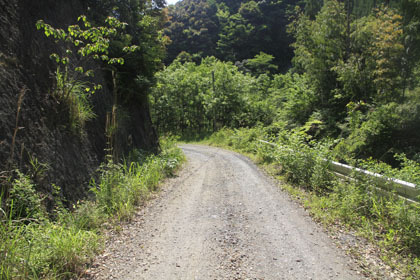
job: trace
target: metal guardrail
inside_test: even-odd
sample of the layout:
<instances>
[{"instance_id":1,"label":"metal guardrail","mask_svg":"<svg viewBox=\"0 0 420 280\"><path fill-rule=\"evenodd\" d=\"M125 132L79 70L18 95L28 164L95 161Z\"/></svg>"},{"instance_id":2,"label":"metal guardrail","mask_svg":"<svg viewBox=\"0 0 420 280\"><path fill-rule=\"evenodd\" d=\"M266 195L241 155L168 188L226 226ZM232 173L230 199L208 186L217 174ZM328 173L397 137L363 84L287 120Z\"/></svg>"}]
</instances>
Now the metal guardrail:
<instances>
[{"instance_id":1,"label":"metal guardrail","mask_svg":"<svg viewBox=\"0 0 420 280\"><path fill-rule=\"evenodd\" d=\"M382 191L389 194L395 193L408 201L414 203L420 203L420 187L419 187L412 183L397 179L387 177L383 175L351 166L337 162L331 161L329 166L330 170L340 177L348 178L352 178L353 174L355 173L366 176L375 181ZM259 142L275 147L280 147L277 145L263 140L259 140Z\"/></svg>"}]
</instances>

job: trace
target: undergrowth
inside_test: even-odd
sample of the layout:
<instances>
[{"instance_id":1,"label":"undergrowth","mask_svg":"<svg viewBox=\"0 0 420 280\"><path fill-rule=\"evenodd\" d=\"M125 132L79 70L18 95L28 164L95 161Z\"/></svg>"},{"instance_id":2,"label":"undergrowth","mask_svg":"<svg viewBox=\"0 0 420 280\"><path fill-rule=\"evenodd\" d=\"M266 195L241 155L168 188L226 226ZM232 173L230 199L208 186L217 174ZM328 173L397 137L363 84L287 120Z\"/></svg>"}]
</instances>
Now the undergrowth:
<instances>
[{"instance_id":1,"label":"undergrowth","mask_svg":"<svg viewBox=\"0 0 420 280\"><path fill-rule=\"evenodd\" d=\"M9 192L1 194L0 215L0 279L74 279L83 274L86 266L103 247L103 237L101 232L104 222L111 223L123 220L129 220L139 205L147 199L150 193L157 190L159 181L166 176L171 176L176 168L183 162L184 156L181 150L175 146L175 139L168 138L161 141L162 152L158 155L154 155L139 151L133 151L129 157L122 163L106 162L99 168L97 178L91 182L91 191L95 194L93 200L77 202L72 209L65 209L57 196L57 202L53 213L47 213L43 205L43 197L36 191L36 187L30 177L15 170L14 178L4 182Z\"/></svg>"},{"instance_id":2,"label":"undergrowth","mask_svg":"<svg viewBox=\"0 0 420 280\"><path fill-rule=\"evenodd\" d=\"M285 189L304 204L317 220L326 225L339 224L353 230L381 248L381 257L384 262L403 273L407 279L420 279L420 204L410 203L395 196L385 196L378 192L378 182L356 173L352 177L356 179L341 181L329 171L329 165L334 156L332 151L334 144L331 140L320 143L311 140L311 137L301 131L281 132L271 133L270 128L255 127L250 129L222 129L203 141L208 144L230 148L242 153L253 154L259 162L290 183ZM402 153L395 156L401 163L401 169L392 168L388 165L371 159L353 162L360 167L392 177L408 181L420 185L419 177L420 171L419 164L406 158ZM266 140L273 144L264 143L259 140Z\"/></svg>"}]
</instances>

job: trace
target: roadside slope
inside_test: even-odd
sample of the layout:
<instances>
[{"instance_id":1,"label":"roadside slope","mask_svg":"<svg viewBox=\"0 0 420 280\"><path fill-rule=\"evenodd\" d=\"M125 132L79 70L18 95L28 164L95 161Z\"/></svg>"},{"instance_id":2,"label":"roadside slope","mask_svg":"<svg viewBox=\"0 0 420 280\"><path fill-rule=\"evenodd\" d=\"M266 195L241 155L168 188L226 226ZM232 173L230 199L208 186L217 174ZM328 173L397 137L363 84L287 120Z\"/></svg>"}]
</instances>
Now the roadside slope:
<instances>
[{"instance_id":1,"label":"roadside slope","mask_svg":"<svg viewBox=\"0 0 420 280\"><path fill-rule=\"evenodd\" d=\"M190 145L182 145L189 162L177 178L171 179L165 187L162 195L139 213L134 222L123 229L121 234L110 241L104 254L99 257L88 273L87 278L96 279L362 279L354 270L350 259L337 249L321 228L312 221L306 212L289 199L285 194L260 172L252 162L242 156L232 152L210 147Z\"/></svg>"}]
</instances>

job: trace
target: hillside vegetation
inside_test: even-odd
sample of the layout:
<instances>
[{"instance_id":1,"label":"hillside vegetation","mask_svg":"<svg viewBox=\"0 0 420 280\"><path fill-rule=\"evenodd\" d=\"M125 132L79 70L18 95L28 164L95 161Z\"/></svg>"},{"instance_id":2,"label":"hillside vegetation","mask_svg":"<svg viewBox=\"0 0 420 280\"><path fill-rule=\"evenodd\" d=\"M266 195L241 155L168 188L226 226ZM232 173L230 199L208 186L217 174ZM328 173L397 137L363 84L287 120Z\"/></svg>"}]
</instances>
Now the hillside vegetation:
<instances>
[{"instance_id":1,"label":"hillside vegetation","mask_svg":"<svg viewBox=\"0 0 420 280\"><path fill-rule=\"evenodd\" d=\"M270 43L258 40L258 44L249 43L244 39L233 35L238 41L238 47L232 47L232 51L239 55L242 49L251 50L255 47L257 51L235 57L220 53L211 53L219 47L206 47L209 52L200 53L190 46L180 45L177 40L181 38L174 34L171 38L173 47L181 51L176 59L170 65L157 75L157 85L153 88L151 98L153 120L161 132L212 132L224 127L236 128L260 125L272 128L274 137L279 130L300 131L317 140L334 139L334 151L337 159L347 161L353 158L375 158L399 166L393 155L404 153L409 159L420 161L420 116L419 105L420 91L418 74L420 54L418 50L420 36L419 1L374 1L368 6L369 1L306 1L299 6L281 5L277 8L290 17L283 25L292 41L293 50L292 67L283 73L278 72L286 65L278 61L277 53L268 50L269 46L277 50L283 46L274 40ZM243 11L252 6L255 11L278 2L272 1L256 2L252 1L219 3L210 1L220 15L226 5L231 13L226 20L233 21L242 14L233 14L233 10ZM200 1L183 1L168 10L176 15L183 12L188 14L189 9L196 11ZM209 32L197 38L203 39L212 34L219 46L224 39L222 23L219 17L219 33ZM168 29L178 25L178 16L173 16ZM183 37L193 27L184 25ZM267 40L272 39L268 34L258 33ZM190 24L201 17L190 19ZM252 28L252 23L242 25Z\"/></svg>"},{"instance_id":2,"label":"hillside vegetation","mask_svg":"<svg viewBox=\"0 0 420 280\"><path fill-rule=\"evenodd\" d=\"M328 168L328 160L336 160L420 185L420 165L420 51L420 2L415 0L387 1L368 1L308 0L299 1L183 1L169 8L170 21L165 30L173 42L169 47L168 66L156 75L157 82L150 95L152 118L159 132L181 135L187 140L205 138L208 143L230 147L245 153L256 155L257 160L264 164L269 164L269 169L289 182L294 187L284 187L302 201L315 217L326 224L350 228L377 245L383 261L406 277L419 278L419 206L391 196L384 197L376 192L377 183L373 180L355 175L358 181L342 182L333 177ZM279 148L260 143L261 139L275 143ZM275 37L269 34L275 29Z\"/></svg>"}]
</instances>

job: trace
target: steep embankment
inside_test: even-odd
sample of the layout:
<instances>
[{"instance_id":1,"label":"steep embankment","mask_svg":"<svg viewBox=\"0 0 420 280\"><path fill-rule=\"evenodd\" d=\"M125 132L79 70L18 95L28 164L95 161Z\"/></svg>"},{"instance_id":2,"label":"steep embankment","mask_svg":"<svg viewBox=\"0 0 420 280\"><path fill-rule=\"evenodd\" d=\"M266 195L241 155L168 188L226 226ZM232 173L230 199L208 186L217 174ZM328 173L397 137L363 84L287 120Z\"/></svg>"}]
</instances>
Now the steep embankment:
<instances>
[{"instance_id":1,"label":"steep embankment","mask_svg":"<svg viewBox=\"0 0 420 280\"><path fill-rule=\"evenodd\" d=\"M71 201L78 199L84 195L84 187L104 157L106 145L105 128L107 112L112 111L112 94L110 89L106 87L92 96L92 103L96 117L87 123L83 133L75 133L69 129L69 117L67 105L52 97L51 93L54 87L54 79L52 75L56 67L49 58L51 53L62 51L61 47L36 30L35 23L39 18L54 26L62 28L70 24L74 24L78 16L87 11L87 1L75 0L41 0L37 1L21 0L0 0L0 167L2 178L8 177L7 172L17 168L32 175L39 190L47 194L51 193L51 184L60 185L64 197ZM124 121L119 124L119 132L114 146L123 152L135 147L152 148L157 147L157 138L150 121L147 103L139 100L124 106ZM96 71L94 79L106 85L104 73ZM42 173L35 169L42 169Z\"/></svg>"}]
</instances>

